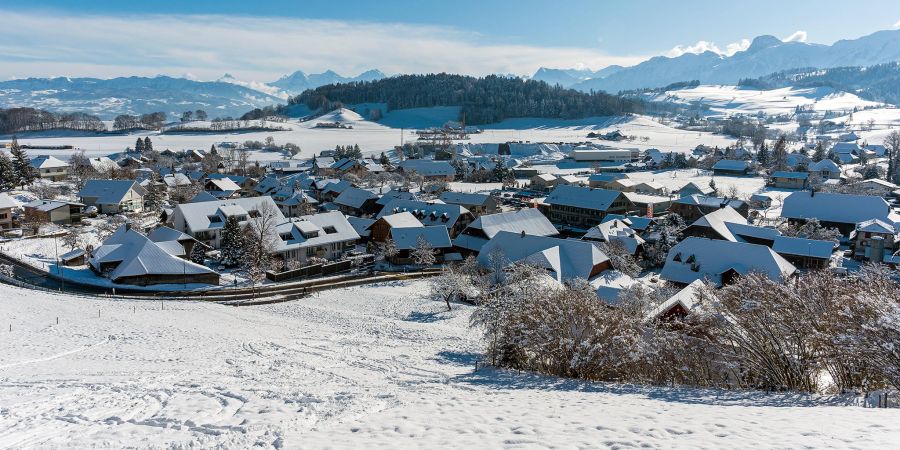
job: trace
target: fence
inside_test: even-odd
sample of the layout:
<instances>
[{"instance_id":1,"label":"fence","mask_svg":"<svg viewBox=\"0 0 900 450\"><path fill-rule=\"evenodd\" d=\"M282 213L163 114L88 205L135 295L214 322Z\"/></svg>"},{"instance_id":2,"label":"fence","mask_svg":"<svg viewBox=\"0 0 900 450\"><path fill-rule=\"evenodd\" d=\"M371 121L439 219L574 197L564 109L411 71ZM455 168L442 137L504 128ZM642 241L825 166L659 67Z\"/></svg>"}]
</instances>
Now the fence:
<instances>
[{"instance_id":1,"label":"fence","mask_svg":"<svg viewBox=\"0 0 900 450\"><path fill-rule=\"evenodd\" d=\"M309 265L298 269L280 272L266 271L266 278L274 282L278 282L300 278L305 278L317 276L325 276L348 271L352 269L354 265L354 260L359 261L358 265L361 267L370 267L374 262L374 255L364 255L345 260L331 263Z\"/></svg>"}]
</instances>

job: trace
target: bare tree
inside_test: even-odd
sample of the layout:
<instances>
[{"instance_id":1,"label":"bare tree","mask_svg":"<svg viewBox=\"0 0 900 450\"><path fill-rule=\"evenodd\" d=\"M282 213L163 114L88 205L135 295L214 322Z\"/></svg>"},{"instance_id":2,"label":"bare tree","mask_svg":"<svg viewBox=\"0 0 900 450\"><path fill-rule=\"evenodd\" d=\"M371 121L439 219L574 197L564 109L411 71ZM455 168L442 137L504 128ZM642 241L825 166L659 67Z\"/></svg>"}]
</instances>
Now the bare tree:
<instances>
[{"instance_id":1,"label":"bare tree","mask_svg":"<svg viewBox=\"0 0 900 450\"><path fill-rule=\"evenodd\" d=\"M436 263L436 259L435 250L427 240L423 236L419 236L417 239L415 248L411 250L411 256L415 264L426 267L429 267Z\"/></svg>"}]
</instances>

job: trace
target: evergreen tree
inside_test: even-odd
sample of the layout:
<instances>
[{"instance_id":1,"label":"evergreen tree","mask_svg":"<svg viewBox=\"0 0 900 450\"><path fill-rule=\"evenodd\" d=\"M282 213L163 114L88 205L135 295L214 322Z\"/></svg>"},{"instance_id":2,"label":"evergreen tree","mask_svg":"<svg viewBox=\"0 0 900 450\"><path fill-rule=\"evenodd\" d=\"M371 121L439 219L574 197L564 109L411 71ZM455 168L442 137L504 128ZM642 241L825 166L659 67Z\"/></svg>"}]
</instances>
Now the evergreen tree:
<instances>
[{"instance_id":1,"label":"evergreen tree","mask_svg":"<svg viewBox=\"0 0 900 450\"><path fill-rule=\"evenodd\" d=\"M227 217L227 219L222 231L222 238L220 248L220 254L219 263L227 267L234 267L240 265L242 261L245 247L244 242L244 234L236 217Z\"/></svg>"},{"instance_id":2,"label":"evergreen tree","mask_svg":"<svg viewBox=\"0 0 900 450\"><path fill-rule=\"evenodd\" d=\"M386 166L390 164L390 160L389 159L384 152L381 152L379 159L379 164Z\"/></svg>"},{"instance_id":3,"label":"evergreen tree","mask_svg":"<svg viewBox=\"0 0 900 450\"><path fill-rule=\"evenodd\" d=\"M825 150L822 141L818 141L815 148L812 158L813 162L819 162L823 160L826 156Z\"/></svg>"},{"instance_id":4,"label":"evergreen tree","mask_svg":"<svg viewBox=\"0 0 900 450\"><path fill-rule=\"evenodd\" d=\"M144 147L144 152L149 152L153 151L153 146L149 136L148 136L144 138L144 142L143 149Z\"/></svg>"},{"instance_id":5,"label":"evergreen tree","mask_svg":"<svg viewBox=\"0 0 900 450\"><path fill-rule=\"evenodd\" d=\"M761 145L757 154L757 160L760 165L764 167L768 167L769 163L769 151L767 146L764 141Z\"/></svg>"},{"instance_id":6,"label":"evergreen tree","mask_svg":"<svg viewBox=\"0 0 900 450\"><path fill-rule=\"evenodd\" d=\"M164 198L163 190L159 183L160 183L159 174L154 174L151 178L146 190L145 196L143 197L144 207L150 211L157 211L163 206Z\"/></svg>"},{"instance_id":7,"label":"evergreen tree","mask_svg":"<svg viewBox=\"0 0 900 450\"><path fill-rule=\"evenodd\" d=\"M36 175L26 152L18 143L16 138L14 136L11 143L11 148L10 153L12 157L12 163L17 185L24 187L24 186L32 184L36 178Z\"/></svg>"},{"instance_id":8,"label":"evergreen tree","mask_svg":"<svg viewBox=\"0 0 900 450\"><path fill-rule=\"evenodd\" d=\"M210 154L213 155L217 155L218 153L215 145L213 144L212 143L210 150Z\"/></svg>"},{"instance_id":9,"label":"evergreen tree","mask_svg":"<svg viewBox=\"0 0 900 450\"><path fill-rule=\"evenodd\" d=\"M198 242L193 245L191 252L189 256L190 260L195 263L203 265L205 263L206 253L206 247Z\"/></svg>"},{"instance_id":10,"label":"evergreen tree","mask_svg":"<svg viewBox=\"0 0 900 450\"><path fill-rule=\"evenodd\" d=\"M712 178L709 183L709 186L712 190L712 195L714 196L718 196L718 190L715 183L714 178Z\"/></svg>"},{"instance_id":11,"label":"evergreen tree","mask_svg":"<svg viewBox=\"0 0 900 450\"><path fill-rule=\"evenodd\" d=\"M776 171L782 171L787 169L787 144L785 135L781 135L776 142L772 152L772 168Z\"/></svg>"},{"instance_id":12,"label":"evergreen tree","mask_svg":"<svg viewBox=\"0 0 900 450\"><path fill-rule=\"evenodd\" d=\"M678 169L682 169L687 168L689 164L685 154L681 153L677 153L674 158L674 162L673 164L674 168Z\"/></svg>"},{"instance_id":13,"label":"evergreen tree","mask_svg":"<svg viewBox=\"0 0 900 450\"><path fill-rule=\"evenodd\" d=\"M0 191L6 191L14 189L17 184L17 180L16 173L14 169L12 161L4 154L0 153Z\"/></svg>"},{"instance_id":14,"label":"evergreen tree","mask_svg":"<svg viewBox=\"0 0 900 450\"><path fill-rule=\"evenodd\" d=\"M142 153L145 151L145 147L144 140L140 138L137 138L134 150L138 153Z\"/></svg>"}]
</instances>

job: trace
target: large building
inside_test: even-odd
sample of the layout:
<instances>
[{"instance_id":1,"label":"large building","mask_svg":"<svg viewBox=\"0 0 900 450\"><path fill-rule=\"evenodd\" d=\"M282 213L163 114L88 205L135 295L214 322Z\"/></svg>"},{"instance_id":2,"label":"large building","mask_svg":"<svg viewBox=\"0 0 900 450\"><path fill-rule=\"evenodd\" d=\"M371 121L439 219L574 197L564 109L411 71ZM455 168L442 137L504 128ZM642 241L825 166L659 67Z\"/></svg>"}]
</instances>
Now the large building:
<instances>
[{"instance_id":1,"label":"large building","mask_svg":"<svg viewBox=\"0 0 900 450\"><path fill-rule=\"evenodd\" d=\"M622 192L602 189L595 189L566 185L559 185L543 200L544 208L551 222L578 228L587 229L601 223L606 214L626 214L633 205Z\"/></svg>"}]
</instances>

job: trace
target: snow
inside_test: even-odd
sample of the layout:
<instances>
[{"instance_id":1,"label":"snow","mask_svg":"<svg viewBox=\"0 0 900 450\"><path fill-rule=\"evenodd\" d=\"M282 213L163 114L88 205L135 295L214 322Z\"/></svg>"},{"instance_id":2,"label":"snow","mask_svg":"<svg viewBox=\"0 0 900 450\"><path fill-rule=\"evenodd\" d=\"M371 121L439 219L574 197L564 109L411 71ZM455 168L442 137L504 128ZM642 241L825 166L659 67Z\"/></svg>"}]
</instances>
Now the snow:
<instances>
[{"instance_id":1,"label":"snow","mask_svg":"<svg viewBox=\"0 0 900 450\"><path fill-rule=\"evenodd\" d=\"M477 333L466 326L471 307L459 305L447 313L442 303L422 299L428 285L420 281L332 291L292 303L238 308L208 303L97 299L33 292L0 284L0 315L4 320L0 352L0 447L111 447L348 448L649 447L682 448L821 447L891 448L900 432L900 411L846 406L849 399L783 394L641 387L565 380L484 368L473 371L479 348Z\"/></svg>"},{"instance_id":2,"label":"snow","mask_svg":"<svg viewBox=\"0 0 900 450\"><path fill-rule=\"evenodd\" d=\"M809 88L796 88L790 87L768 90L758 90L729 85L703 85L692 88L664 92L656 100L667 100L685 103L701 102L709 106L712 111L719 115L763 113L767 115L794 114L796 107L811 108L816 112L833 111L851 111L855 108L868 108L880 106L883 104L862 99L854 94L835 90L827 87Z\"/></svg>"}]
</instances>

